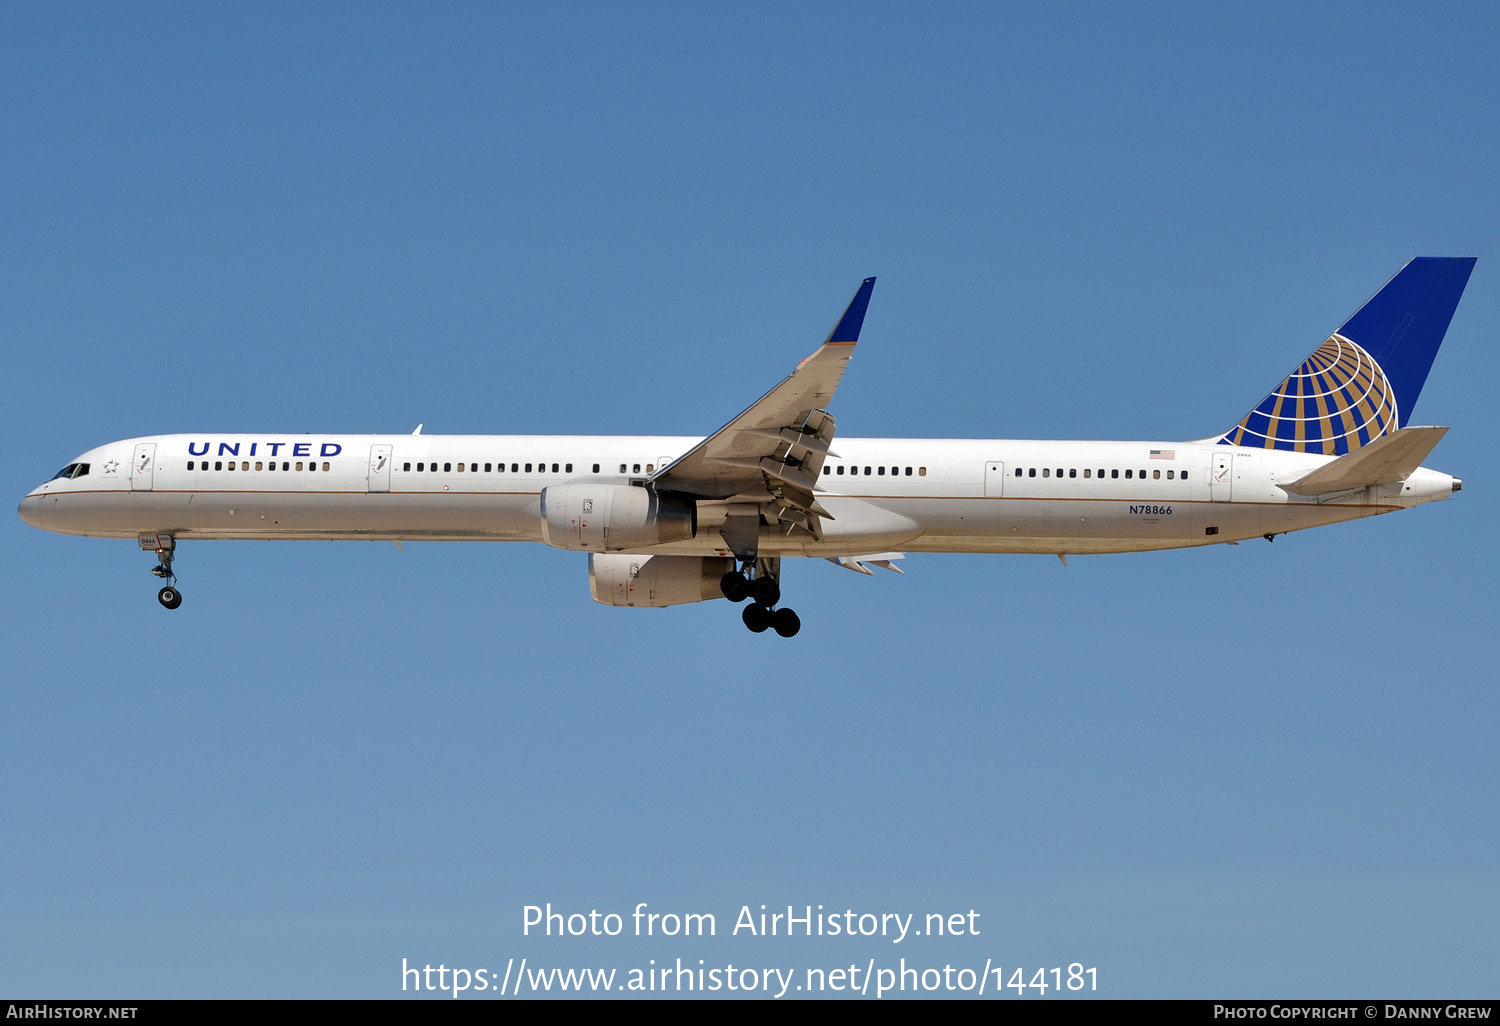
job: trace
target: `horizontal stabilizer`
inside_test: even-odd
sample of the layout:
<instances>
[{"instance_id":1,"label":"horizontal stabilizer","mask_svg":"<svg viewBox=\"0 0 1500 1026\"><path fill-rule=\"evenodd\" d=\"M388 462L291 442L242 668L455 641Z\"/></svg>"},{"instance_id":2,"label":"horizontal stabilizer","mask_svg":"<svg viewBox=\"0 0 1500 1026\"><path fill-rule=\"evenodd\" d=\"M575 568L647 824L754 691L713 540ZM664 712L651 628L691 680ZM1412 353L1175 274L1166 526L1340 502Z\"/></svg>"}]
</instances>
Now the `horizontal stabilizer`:
<instances>
[{"instance_id":1,"label":"horizontal stabilizer","mask_svg":"<svg viewBox=\"0 0 1500 1026\"><path fill-rule=\"evenodd\" d=\"M1282 486L1288 491L1307 496L1323 495L1405 480L1416 470L1448 431L1447 427L1407 427L1381 437L1331 462L1296 481Z\"/></svg>"}]
</instances>

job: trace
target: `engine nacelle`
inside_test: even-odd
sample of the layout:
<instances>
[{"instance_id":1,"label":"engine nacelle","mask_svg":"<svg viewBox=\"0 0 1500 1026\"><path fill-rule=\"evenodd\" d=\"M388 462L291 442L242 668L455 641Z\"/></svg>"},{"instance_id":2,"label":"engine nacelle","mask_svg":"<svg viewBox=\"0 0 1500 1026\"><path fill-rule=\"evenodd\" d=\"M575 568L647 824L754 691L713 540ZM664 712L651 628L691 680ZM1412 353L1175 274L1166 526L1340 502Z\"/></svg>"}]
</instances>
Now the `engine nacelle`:
<instances>
[{"instance_id":1,"label":"engine nacelle","mask_svg":"<svg viewBox=\"0 0 1500 1026\"><path fill-rule=\"evenodd\" d=\"M662 607L697 602L724 597L720 587L721 577L735 568L735 561L729 557L696 557L688 556L591 553L589 557L590 590L594 601L609 606Z\"/></svg>"},{"instance_id":2,"label":"engine nacelle","mask_svg":"<svg viewBox=\"0 0 1500 1026\"><path fill-rule=\"evenodd\" d=\"M660 495L648 488L624 485L579 483L543 488L540 498L543 540L556 548L596 552L637 550L654 545L691 539L696 535L697 513L695 500L682 497Z\"/></svg>"}]
</instances>

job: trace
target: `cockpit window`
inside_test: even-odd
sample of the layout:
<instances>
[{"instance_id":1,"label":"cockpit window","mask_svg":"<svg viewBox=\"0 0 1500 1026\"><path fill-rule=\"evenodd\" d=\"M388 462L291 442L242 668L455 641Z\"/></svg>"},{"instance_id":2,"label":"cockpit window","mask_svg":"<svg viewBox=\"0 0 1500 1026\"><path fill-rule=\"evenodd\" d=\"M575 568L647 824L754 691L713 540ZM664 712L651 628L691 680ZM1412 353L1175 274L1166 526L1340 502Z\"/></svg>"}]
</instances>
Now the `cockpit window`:
<instances>
[{"instance_id":1,"label":"cockpit window","mask_svg":"<svg viewBox=\"0 0 1500 1026\"><path fill-rule=\"evenodd\" d=\"M78 463L72 476L74 479L87 475L90 469L90 464L86 463Z\"/></svg>"},{"instance_id":2,"label":"cockpit window","mask_svg":"<svg viewBox=\"0 0 1500 1026\"><path fill-rule=\"evenodd\" d=\"M76 478L88 474L91 465L87 463L71 463L58 472L51 480Z\"/></svg>"}]
</instances>

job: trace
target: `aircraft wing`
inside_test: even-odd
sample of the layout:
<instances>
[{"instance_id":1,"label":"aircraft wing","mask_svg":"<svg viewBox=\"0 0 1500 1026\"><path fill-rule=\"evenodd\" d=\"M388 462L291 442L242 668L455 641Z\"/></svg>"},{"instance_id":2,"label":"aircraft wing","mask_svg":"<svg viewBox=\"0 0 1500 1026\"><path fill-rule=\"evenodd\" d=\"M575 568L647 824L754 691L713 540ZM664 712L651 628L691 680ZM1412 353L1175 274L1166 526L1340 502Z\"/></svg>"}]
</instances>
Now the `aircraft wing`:
<instances>
[{"instance_id":1,"label":"aircraft wing","mask_svg":"<svg viewBox=\"0 0 1500 1026\"><path fill-rule=\"evenodd\" d=\"M783 381L708 438L654 474L651 480L656 490L721 500L735 498L774 506L774 517L792 528L803 527L818 535L817 517L829 515L818 505L813 494L835 430L834 418L826 412L858 338L876 279L865 279L826 341Z\"/></svg>"}]
</instances>

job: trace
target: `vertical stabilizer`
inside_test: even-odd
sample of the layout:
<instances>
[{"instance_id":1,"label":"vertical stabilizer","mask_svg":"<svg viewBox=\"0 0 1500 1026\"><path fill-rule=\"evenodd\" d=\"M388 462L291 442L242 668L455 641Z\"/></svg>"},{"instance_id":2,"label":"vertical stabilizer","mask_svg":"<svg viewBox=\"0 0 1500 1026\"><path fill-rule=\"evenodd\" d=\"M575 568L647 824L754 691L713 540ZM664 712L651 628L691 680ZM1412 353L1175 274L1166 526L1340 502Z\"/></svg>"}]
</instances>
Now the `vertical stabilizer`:
<instances>
[{"instance_id":1,"label":"vertical stabilizer","mask_svg":"<svg viewBox=\"0 0 1500 1026\"><path fill-rule=\"evenodd\" d=\"M1475 258L1414 258L1238 424L1218 440L1222 444L1341 456L1406 425L1475 263Z\"/></svg>"}]
</instances>

